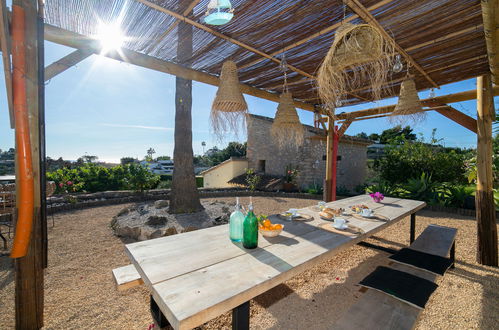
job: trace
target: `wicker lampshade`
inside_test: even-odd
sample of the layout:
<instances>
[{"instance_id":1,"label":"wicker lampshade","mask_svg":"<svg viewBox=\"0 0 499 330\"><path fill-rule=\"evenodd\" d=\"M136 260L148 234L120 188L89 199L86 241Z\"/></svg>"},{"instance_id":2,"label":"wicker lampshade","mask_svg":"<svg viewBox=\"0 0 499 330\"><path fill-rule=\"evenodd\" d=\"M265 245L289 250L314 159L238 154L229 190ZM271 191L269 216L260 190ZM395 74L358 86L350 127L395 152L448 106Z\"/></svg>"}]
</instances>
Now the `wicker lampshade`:
<instances>
[{"instance_id":1,"label":"wicker lampshade","mask_svg":"<svg viewBox=\"0 0 499 330\"><path fill-rule=\"evenodd\" d=\"M426 116L426 112L422 111L422 106L419 98L414 80L410 78L408 78L401 83L400 93L399 97L398 102L392 114L392 121L403 123L409 121L418 122L424 120Z\"/></svg>"},{"instance_id":2,"label":"wicker lampshade","mask_svg":"<svg viewBox=\"0 0 499 330\"><path fill-rule=\"evenodd\" d=\"M274 121L271 128L271 135L278 145L283 146L287 145L296 146L302 145L304 141L304 129L299 119L291 93L287 92L283 92L280 97L280 101L277 110Z\"/></svg>"},{"instance_id":3,"label":"wicker lampshade","mask_svg":"<svg viewBox=\"0 0 499 330\"><path fill-rule=\"evenodd\" d=\"M356 25L348 23L344 23L337 29L333 43L319 69L317 78L318 92L324 104L335 105L339 101L345 98L348 92L360 88L366 89L366 84L370 89L373 99L380 99L382 86L386 85L394 60L394 49L393 44L386 40L376 28L368 24L362 24Z\"/></svg>"},{"instance_id":4,"label":"wicker lampshade","mask_svg":"<svg viewBox=\"0 0 499 330\"><path fill-rule=\"evenodd\" d=\"M240 130L244 130L247 111L248 107L243 95L239 88L239 83L236 64L232 61L227 61L223 63L220 79L220 83L211 110L211 123L214 133L221 139L225 134L231 131L237 135Z\"/></svg>"}]
</instances>

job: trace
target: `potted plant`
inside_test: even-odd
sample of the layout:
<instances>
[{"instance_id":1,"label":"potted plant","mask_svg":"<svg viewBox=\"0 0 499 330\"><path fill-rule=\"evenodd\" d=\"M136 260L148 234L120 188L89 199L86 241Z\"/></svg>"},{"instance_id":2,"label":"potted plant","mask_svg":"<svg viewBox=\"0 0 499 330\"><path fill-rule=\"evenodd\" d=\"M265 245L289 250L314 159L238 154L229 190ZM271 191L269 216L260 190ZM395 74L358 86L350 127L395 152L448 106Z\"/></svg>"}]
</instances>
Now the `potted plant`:
<instances>
[{"instance_id":1,"label":"potted plant","mask_svg":"<svg viewBox=\"0 0 499 330\"><path fill-rule=\"evenodd\" d=\"M292 165L287 165L286 168L284 179L283 188L284 191L289 192L296 190L296 179L299 173L298 169L293 167Z\"/></svg>"}]
</instances>

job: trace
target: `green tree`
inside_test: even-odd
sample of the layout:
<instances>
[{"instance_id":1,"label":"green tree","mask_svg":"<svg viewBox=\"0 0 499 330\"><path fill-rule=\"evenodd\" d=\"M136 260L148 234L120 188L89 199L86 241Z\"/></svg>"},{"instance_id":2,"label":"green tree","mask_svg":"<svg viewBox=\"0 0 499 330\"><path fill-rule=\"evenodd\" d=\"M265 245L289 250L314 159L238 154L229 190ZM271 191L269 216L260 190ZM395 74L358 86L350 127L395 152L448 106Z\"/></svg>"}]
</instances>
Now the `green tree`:
<instances>
[{"instance_id":1,"label":"green tree","mask_svg":"<svg viewBox=\"0 0 499 330\"><path fill-rule=\"evenodd\" d=\"M153 154L156 153L154 149L153 148L149 148L146 153L147 153L147 154L145 158L146 161L153 161Z\"/></svg>"},{"instance_id":2,"label":"green tree","mask_svg":"<svg viewBox=\"0 0 499 330\"><path fill-rule=\"evenodd\" d=\"M200 200L197 188L193 162L194 158L192 146L192 81L176 76L175 109L174 156L174 169L172 181L172 190L170 196L170 203L169 212L174 213L191 213L199 211L203 209ZM177 29L177 62L182 65L188 68L192 66L193 44L193 33L192 26L184 22L180 22ZM178 2L178 6L187 6L192 0L182 0Z\"/></svg>"},{"instance_id":3,"label":"green tree","mask_svg":"<svg viewBox=\"0 0 499 330\"><path fill-rule=\"evenodd\" d=\"M386 144L390 143L398 138L402 138L404 139L399 141L402 141L404 140L409 141L413 141L417 140L417 136L413 133L413 129L410 128L410 126L406 126L403 129L401 125L398 125L394 127L383 131L380 136L379 139L379 143Z\"/></svg>"},{"instance_id":4,"label":"green tree","mask_svg":"<svg viewBox=\"0 0 499 330\"><path fill-rule=\"evenodd\" d=\"M364 132L359 132L361 133L358 133L354 136L356 137L364 139L369 139L368 135Z\"/></svg>"},{"instance_id":5,"label":"green tree","mask_svg":"<svg viewBox=\"0 0 499 330\"><path fill-rule=\"evenodd\" d=\"M164 155L166 156L160 156L156 158L157 161L162 160L171 160L171 157L169 156Z\"/></svg>"},{"instance_id":6,"label":"green tree","mask_svg":"<svg viewBox=\"0 0 499 330\"><path fill-rule=\"evenodd\" d=\"M136 162L136 159L132 157L123 157L120 159L120 163L121 165L132 164Z\"/></svg>"},{"instance_id":7,"label":"green tree","mask_svg":"<svg viewBox=\"0 0 499 330\"><path fill-rule=\"evenodd\" d=\"M380 135L376 133L373 133L369 135L368 138L369 139L376 142L379 142L380 139Z\"/></svg>"}]
</instances>

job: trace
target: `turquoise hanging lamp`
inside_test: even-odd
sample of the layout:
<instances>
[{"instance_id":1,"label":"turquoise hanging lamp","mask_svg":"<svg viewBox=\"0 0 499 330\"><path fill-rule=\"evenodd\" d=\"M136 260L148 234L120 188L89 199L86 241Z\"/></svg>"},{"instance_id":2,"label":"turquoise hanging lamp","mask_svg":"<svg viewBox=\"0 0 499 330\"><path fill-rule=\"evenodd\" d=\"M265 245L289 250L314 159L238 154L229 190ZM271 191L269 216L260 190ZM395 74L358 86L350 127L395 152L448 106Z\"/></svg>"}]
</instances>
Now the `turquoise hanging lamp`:
<instances>
[{"instance_id":1,"label":"turquoise hanging lamp","mask_svg":"<svg viewBox=\"0 0 499 330\"><path fill-rule=\"evenodd\" d=\"M205 23L211 25L222 25L230 22L234 15L232 6L230 0L211 0L208 5L205 19Z\"/></svg>"}]
</instances>

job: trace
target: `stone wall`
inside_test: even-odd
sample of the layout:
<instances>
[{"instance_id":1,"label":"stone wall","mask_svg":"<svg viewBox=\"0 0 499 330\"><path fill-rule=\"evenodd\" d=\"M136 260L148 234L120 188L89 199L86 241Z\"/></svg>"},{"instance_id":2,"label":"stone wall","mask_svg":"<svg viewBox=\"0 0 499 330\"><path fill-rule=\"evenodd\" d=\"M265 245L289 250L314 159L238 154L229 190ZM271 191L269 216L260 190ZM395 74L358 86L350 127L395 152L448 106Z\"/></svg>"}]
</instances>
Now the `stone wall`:
<instances>
[{"instance_id":1,"label":"stone wall","mask_svg":"<svg viewBox=\"0 0 499 330\"><path fill-rule=\"evenodd\" d=\"M300 172L297 182L302 189L314 184L322 185L325 178L326 164L326 142L318 139L306 139L316 135L321 131L306 125L306 137L303 145L295 149L289 147L283 149L278 147L272 140L270 133L272 119L260 116L250 115L248 122L248 136L247 155L249 167L259 171L263 171L270 175L284 175L285 169L288 164L298 167ZM338 152L339 157L337 175L338 187L344 186L351 191L358 185L364 183L366 174L367 160L367 146L371 142L345 136L340 142Z\"/></svg>"}]
</instances>

